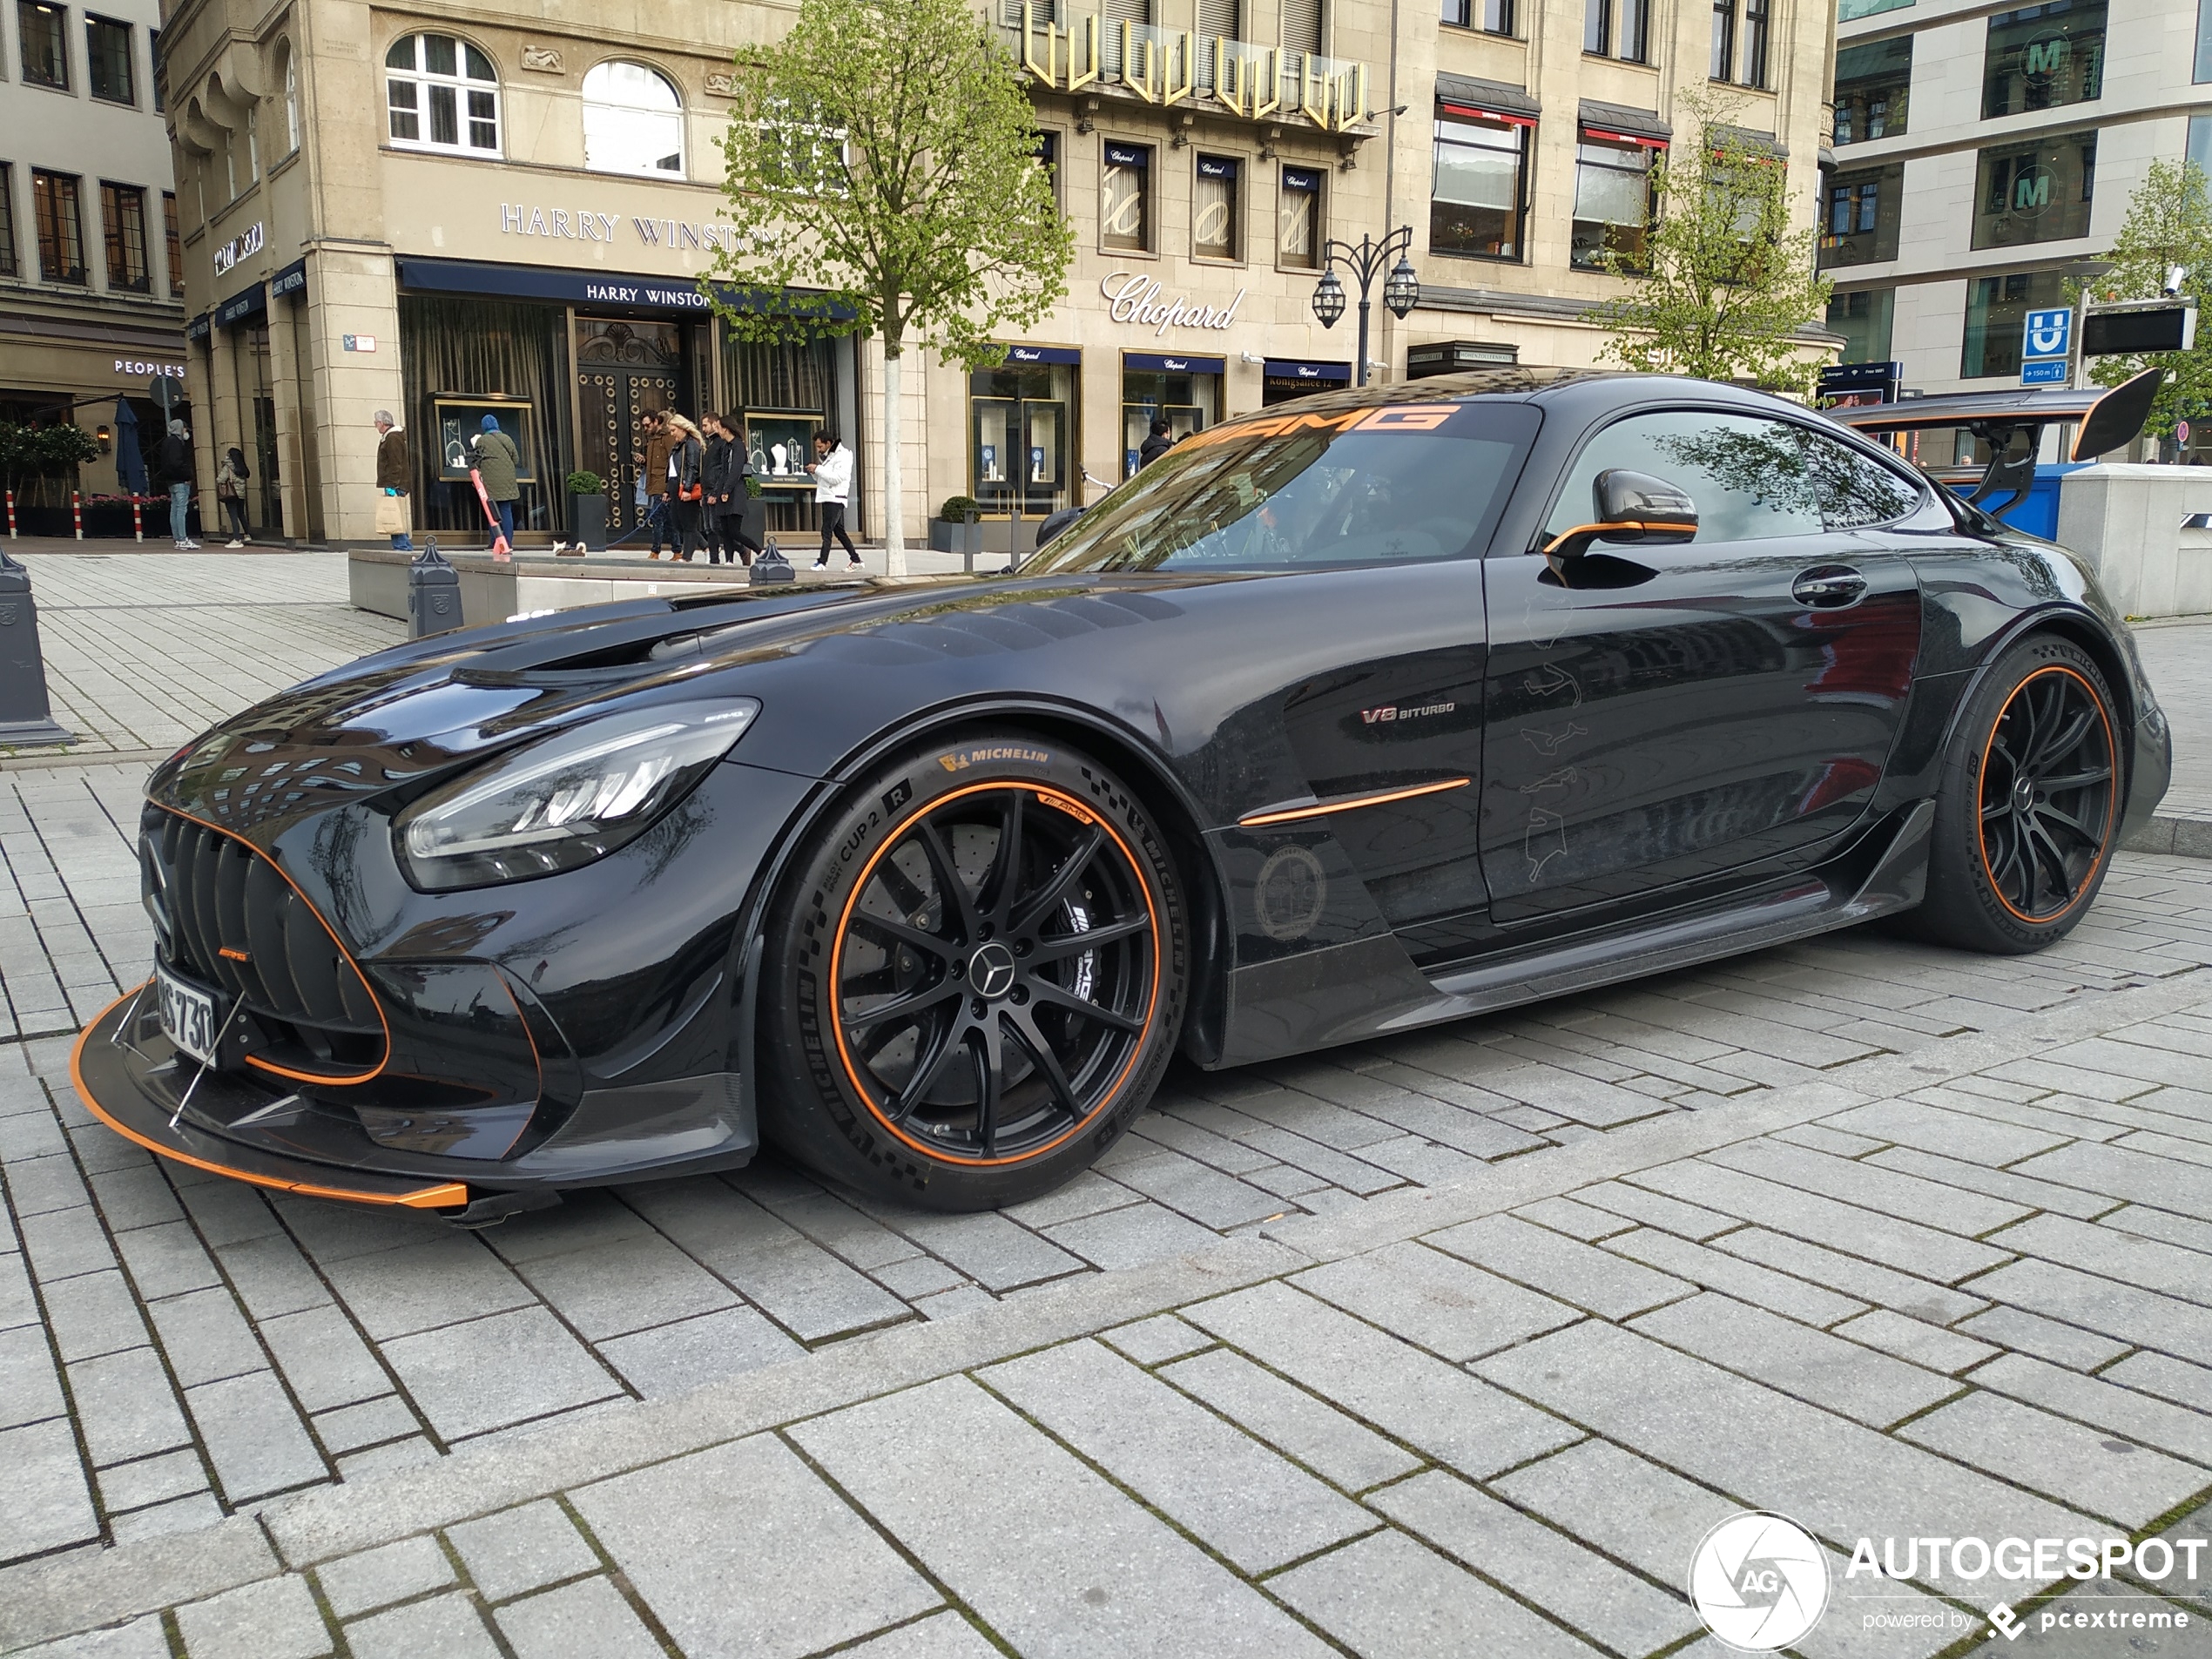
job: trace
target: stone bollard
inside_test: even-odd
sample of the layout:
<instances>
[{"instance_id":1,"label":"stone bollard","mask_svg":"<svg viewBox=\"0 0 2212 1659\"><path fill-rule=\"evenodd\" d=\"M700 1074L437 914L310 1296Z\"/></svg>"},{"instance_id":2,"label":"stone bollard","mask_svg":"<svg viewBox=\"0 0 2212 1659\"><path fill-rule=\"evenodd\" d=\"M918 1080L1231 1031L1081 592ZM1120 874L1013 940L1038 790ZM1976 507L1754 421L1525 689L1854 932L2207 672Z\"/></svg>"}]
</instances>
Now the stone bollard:
<instances>
[{"instance_id":1,"label":"stone bollard","mask_svg":"<svg viewBox=\"0 0 2212 1659\"><path fill-rule=\"evenodd\" d=\"M969 509L964 515L962 535L963 570L968 574L974 575L975 559L981 550L981 535L978 514L974 509Z\"/></svg>"},{"instance_id":2,"label":"stone bollard","mask_svg":"<svg viewBox=\"0 0 2212 1659\"><path fill-rule=\"evenodd\" d=\"M26 568L4 551L0 551L0 746L68 744L78 739L51 718L30 577Z\"/></svg>"},{"instance_id":3,"label":"stone bollard","mask_svg":"<svg viewBox=\"0 0 2212 1659\"><path fill-rule=\"evenodd\" d=\"M458 572L440 553L434 536L408 567L409 637L415 639L455 629L463 625Z\"/></svg>"},{"instance_id":4,"label":"stone bollard","mask_svg":"<svg viewBox=\"0 0 2212 1659\"><path fill-rule=\"evenodd\" d=\"M753 561L750 570L749 582L752 586L795 582L795 572L772 537L765 541L762 552Z\"/></svg>"}]
</instances>

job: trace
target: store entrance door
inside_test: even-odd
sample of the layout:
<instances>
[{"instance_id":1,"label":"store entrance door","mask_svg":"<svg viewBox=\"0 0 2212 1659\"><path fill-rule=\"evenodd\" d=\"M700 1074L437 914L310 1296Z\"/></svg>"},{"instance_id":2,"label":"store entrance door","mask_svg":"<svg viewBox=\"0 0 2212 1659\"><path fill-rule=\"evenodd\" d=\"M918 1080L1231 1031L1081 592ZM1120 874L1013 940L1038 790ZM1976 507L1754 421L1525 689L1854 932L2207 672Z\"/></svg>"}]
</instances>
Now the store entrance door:
<instances>
[{"instance_id":1,"label":"store entrance door","mask_svg":"<svg viewBox=\"0 0 2212 1659\"><path fill-rule=\"evenodd\" d=\"M618 533L637 528L644 516L637 504L643 445L638 422L644 415L676 406L683 363L682 328L678 323L579 316L575 319L579 446L577 466L606 479L609 530Z\"/></svg>"}]
</instances>

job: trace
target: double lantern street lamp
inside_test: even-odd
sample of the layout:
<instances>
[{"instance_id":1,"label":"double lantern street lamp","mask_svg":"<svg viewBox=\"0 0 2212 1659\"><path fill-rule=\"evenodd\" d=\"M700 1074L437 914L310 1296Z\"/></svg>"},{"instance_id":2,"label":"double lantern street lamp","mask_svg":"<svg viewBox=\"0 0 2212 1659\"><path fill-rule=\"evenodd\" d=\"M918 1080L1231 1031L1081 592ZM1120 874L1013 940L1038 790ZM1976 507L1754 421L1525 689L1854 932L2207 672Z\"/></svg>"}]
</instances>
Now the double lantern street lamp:
<instances>
[{"instance_id":1,"label":"double lantern street lamp","mask_svg":"<svg viewBox=\"0 0 2212 1659\"><path fill-rule=\"evenodd\" d=\"M1371 289L1393 253L1399 255L1396 266L1390 270L1384 286L1384 303L1401 321L1419 302L1420 290L1417 274L1407 256L1414 232L1409 224L1386 235L1379 243L1364 233L1358 246L1331 239L1325 247L1325 271L1312 297L1313 313L1325 327L1332 327L1344 314L1346 303L1345 290L1335 270L1339 262L1358 279L1359 290L1357 384L1367 384Z\"/></svg>"}]
</instances>

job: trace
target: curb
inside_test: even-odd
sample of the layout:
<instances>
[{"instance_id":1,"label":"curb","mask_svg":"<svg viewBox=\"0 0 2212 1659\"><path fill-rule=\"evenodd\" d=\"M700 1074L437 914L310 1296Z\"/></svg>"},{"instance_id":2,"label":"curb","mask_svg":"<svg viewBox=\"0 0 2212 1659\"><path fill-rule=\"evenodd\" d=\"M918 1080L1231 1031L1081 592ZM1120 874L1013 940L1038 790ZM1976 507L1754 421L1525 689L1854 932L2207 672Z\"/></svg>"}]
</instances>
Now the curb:
<instances>
[{"instance_id":1,"label":"curb","mask_svg":"<svg viewBox=\"0 0 2212 1659\"><path fill-rule=\"evenodd\" d=\"M2212 819L2163 813L2155 815L2149 822L2126 843L2123 850L2197 859L2212 859Z\"/></svg>"}]
</instances>

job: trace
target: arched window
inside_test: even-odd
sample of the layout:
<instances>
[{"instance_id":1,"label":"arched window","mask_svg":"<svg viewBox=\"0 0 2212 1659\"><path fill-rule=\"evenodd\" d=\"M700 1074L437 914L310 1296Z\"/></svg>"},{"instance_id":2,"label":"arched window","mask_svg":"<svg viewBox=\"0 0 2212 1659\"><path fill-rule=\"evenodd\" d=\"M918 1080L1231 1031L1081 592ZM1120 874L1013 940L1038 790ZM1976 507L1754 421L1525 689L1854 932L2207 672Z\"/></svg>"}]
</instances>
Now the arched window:
<instances>
[{"instance_id":1,"label":"arched window","mask_svg":"<svg viewBox=\"0 0 2212 1659\"><path fill-rule=\"evenodd\" d=\"M489 58L475 46L447 35L428 33L406 37L395 43L386 56L389 140L400 146L495 156L499 152L497 78Z\"/></svg>"},{"instance_id":2,"label":"arched window","mask_svg":"<svg viewBox=\"0 0 2212 1659\"><path fill-rule=\"evenodd\" d=\"M300 132L296 59L288 44L284 51L283 94L287 131L287 154L296 152L300 145Z\"/></svg>"},{"instance_id":3,"label":"arched window","mask_svg":"<svg viewBox=\"0 0 2212 1659\"><path fill-rule=\"evenodd\" d=\"M586 73L583 85L585 166L590 170L633 173L681 173L683 170L683 121L680 101L672 84L661 72L639 63L617 61L599 64Z\"/></svg>"}]
</instances>

